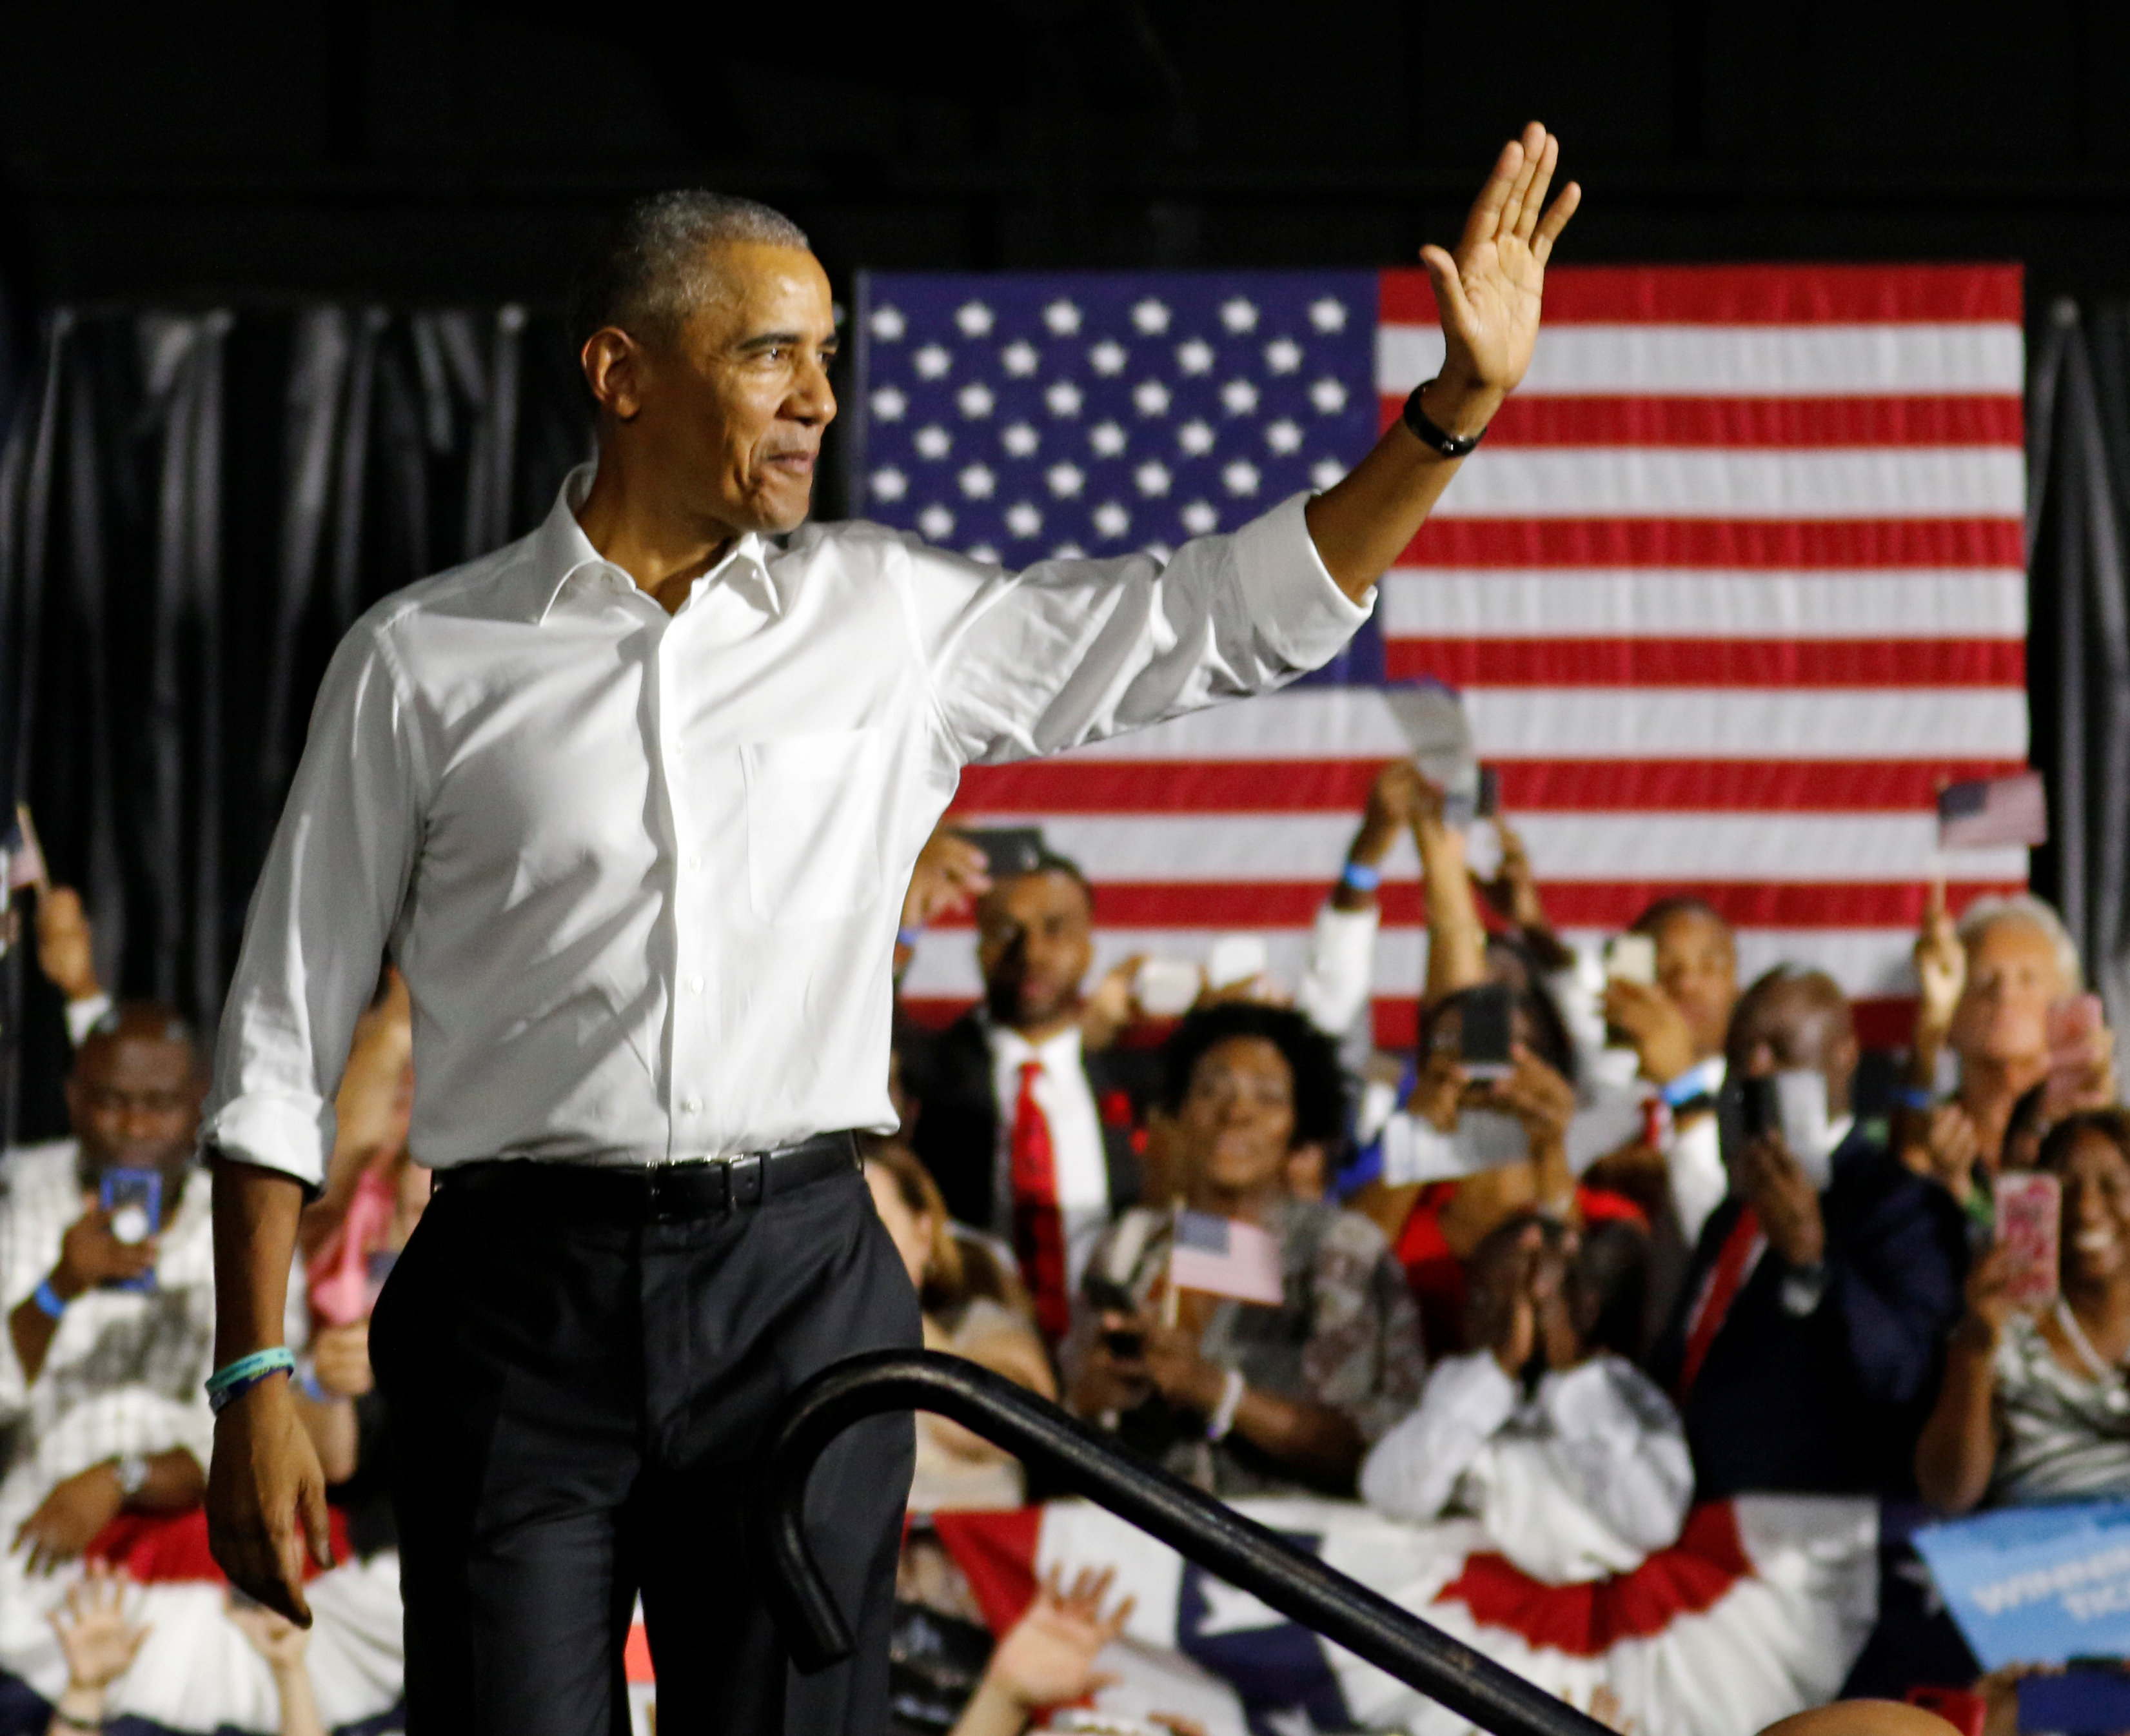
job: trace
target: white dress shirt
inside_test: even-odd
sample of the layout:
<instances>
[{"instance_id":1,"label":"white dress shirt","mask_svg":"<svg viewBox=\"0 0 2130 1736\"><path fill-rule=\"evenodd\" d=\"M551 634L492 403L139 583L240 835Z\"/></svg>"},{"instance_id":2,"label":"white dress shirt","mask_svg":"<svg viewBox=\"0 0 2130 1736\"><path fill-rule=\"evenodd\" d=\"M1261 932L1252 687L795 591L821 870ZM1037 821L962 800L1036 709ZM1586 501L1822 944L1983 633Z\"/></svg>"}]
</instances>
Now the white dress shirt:
<instances>
[{"instance_id":1,"label":"white dress shirt","mask_svg":"<svg viewBox=\"0 0 2130 1736\"><path fill-rule=\"evenodd\" d=\"M1110 1218L1107 1162L1099 1111L1085 1070L1081 1029L1075 1024L1036 1045L1014 1031L986 1021L991 1055L994 1099L998 1109L992 1231L1010 1240L1012 1231L1011 1142L1022 1066L1032 1061L1042 1069L1034 1082L1034 1093L1050 1131L1057 1196L1066 1242L1067 1293L1076 1292L1093 1246Z\"/></svg>"},{"instance_id":2,"label":"white dress shirt","mask_svg":"<svg viewBox=\"0 0 2130 1736\"><path fill-rule=\"evenodd\" d=\"M573 514L591 481L575 472L542 527L516 544L383 600L342 640L319 691L306 748L260 881L223 1022L204 1136L230 1155L318 1184L332 1137L332 1104L355 1024L388 951L408 979L413 1006L413 1153L437 1168L502 1155L633 1165L777 1147L827 1130L894 1126L886 1088L894 930L915 856L955 791L961 767L1054 752L1278 685L1330 658L1368 613L1336 588L1312 545L1298 495L1230 535L1194 539L1171 558L1053 559L1014 575L868 524L806 526L779 545L744 535L671 615L592 548Z\"/></svg>"}]
</instances>

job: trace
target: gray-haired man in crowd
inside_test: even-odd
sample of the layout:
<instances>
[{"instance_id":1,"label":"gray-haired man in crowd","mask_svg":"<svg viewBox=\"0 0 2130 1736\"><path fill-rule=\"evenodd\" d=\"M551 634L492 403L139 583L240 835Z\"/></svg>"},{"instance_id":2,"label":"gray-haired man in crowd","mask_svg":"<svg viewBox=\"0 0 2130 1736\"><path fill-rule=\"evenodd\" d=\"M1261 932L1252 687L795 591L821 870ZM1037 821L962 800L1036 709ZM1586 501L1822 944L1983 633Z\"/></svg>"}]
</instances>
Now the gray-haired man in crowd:
<instances>
[{"instance_id":1,"label":"gray-haired man in crowd","mask_svg":"<svg viewBox=\"0 0 2130 1736\"><path fill-rule=\"evenodd\" d=\"M245 1590L303 1619L302 1557L327 1551L320 1471L275 1365L297 1216L332 1139L329 1109L355 1020L389 951L411 987L418 1085L411 1145L437 1175L436 1198L383 1293L371 1342L395 1437L412 1731L540 1735L621 1728L623 1638L640 1588L669 1729L876 1732L885 1724L886 1626L913 1437L906 1416L855 1428L823 1460L808 1506L812 1542L859 1638L852 1662L806 1677L790 1667L738 1542L750 1459L780 1401L812 1373L858 1351L919 1344L917 1303L853 1162L852 1130L894 1126L886 1087L895 912L914 860L967 764L1050 753L1283 682L1328 659L1368 615L1374 581L1402 551L1532 353L1545 260L1577 202L1572 184L1541 214L1558 146L1535 125L1503 151L1454 253L1426 250L1448 342L1444 370L1344 481L1171 558L1054 559L1014 575L865 524L803 528L832 397L835 325L828 279L794 225L752 203L684 192L634 206L582 279L575 335L598 414L599 454L529 538L380 602L338 648L254 906L223 1030L206 1138L216 1154L218 1421L208 1502L217 1557Z\"/></svg>"}]
</instances>

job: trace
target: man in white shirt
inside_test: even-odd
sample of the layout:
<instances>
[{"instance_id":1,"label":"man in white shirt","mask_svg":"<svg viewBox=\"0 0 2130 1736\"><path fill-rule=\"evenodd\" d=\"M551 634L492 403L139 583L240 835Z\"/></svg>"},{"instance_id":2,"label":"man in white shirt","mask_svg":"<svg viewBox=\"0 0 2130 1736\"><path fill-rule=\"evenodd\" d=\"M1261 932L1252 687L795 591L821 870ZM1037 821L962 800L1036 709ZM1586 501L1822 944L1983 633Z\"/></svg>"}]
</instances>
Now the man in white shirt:
<instances>
[{"instance_id":1,"label":"man in white shirt","mask_svg":"<svg viewBox=\"0 0 2130 1736\"><path fill-rule=\"evenodd\" d=\"M857 1170L850 1130L895 1126L886 1088L895 915L913 862L967 764L1052 752L1282 683L1335 653L1531 355L1545 261L1577 200L1572 184L1540 215L1558 146L1535 125L1502 152L1455 254L1426 251L1448 334L1445 369L1345 481L1170 558L1056 559L1013 575L867 524L805 528L838 339L828 279L789 220L747 202L685 192L639 202L580 280L575 323L598 416L599 458L531 538L380 603L336 653L252 910L225 1021L205 1138L217 1153L218 1423L208 1504L217 1555L240 1586L302 1620L301 1556L327 1554L321 1477L279 1369L283 1302L298 1208L321 1179L335 1082L383 954L399 964L415 1014L412 1150L437 1174L436 1197L378 1304L372 1356L394 1421L412 1728L523 1735L618 1728L625 1624L640 1587L667 1719L686 1730L877 1730L885 1720L886 1620L913 1436L906 1417L862 1424L824 1458L809 1499L809 1535L859 1638L854 1660L806 1677L791 1669L738 1544L752 1456L783 1399L818 1370L862 1350L919 1342L916 1298Z\"/></svg>"}]
</instances>

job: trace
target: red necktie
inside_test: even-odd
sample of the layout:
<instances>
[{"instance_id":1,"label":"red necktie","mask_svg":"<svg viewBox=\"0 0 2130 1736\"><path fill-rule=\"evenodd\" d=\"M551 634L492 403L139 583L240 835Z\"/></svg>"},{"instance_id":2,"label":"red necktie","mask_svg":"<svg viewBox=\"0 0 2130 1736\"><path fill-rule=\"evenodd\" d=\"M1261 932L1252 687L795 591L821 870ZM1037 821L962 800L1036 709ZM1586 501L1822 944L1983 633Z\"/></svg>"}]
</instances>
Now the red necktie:
<instances>
[{"instance_id":1,"label":"red necktie","mask_svg":"<svg viewBox=\"0 0 2130 1736\"><path fill-rule=\"evenodd\" d=\"M1698 1375L1713 1341L1746 1279L1756 1245L1760 1241L1760 1228L1755 1209L1749 1204L1744 1206L1717 1255L1701 1300L1690 1316L1683 1356L1674 1395L1683 1404Z\"/></svg>"},{"instance_id":2,"label":"red necktie","mask_svg":"<svg viewBox=\"0 0 2130 1736\"><path fill-rule=\"evenodd\" d=\"M1009 1145L1015 1250L1044 1335L1053 1343L1063 1339L1070 1323L1063 1229L1058 1203L1053 1145L1050 1127L1034 1088L1044 1069L1040 1061L1022 1063Z\"/></svg>"}]
</instances>

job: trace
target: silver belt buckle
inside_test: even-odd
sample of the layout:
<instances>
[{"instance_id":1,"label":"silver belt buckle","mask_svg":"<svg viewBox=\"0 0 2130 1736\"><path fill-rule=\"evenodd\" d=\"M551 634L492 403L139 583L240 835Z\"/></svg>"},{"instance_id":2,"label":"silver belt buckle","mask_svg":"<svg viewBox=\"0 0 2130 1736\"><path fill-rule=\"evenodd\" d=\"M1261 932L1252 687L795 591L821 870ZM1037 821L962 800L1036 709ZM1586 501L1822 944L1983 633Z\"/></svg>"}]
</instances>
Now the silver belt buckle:
<instances>
[{"instance_id":1,"label":"silver belt buckle","mask_svg":"<svg viewBox=\"0 0 2130 1736\"><path fill-rule=\"evenodd\" d=\"M765 1191L767 1159L764 1153L743 1153L724 1160L728 1179L729 1206L733 1208L756 1207L762 1202Z\"/></svg>"}]
</instances>

